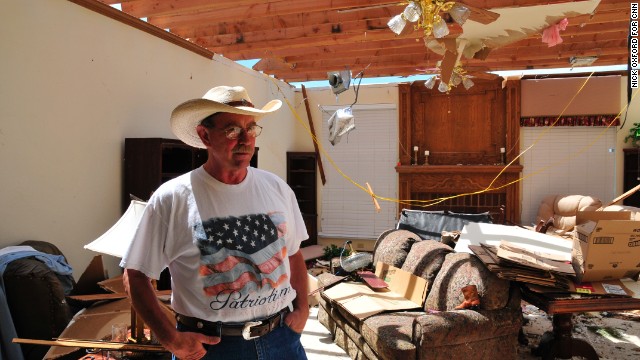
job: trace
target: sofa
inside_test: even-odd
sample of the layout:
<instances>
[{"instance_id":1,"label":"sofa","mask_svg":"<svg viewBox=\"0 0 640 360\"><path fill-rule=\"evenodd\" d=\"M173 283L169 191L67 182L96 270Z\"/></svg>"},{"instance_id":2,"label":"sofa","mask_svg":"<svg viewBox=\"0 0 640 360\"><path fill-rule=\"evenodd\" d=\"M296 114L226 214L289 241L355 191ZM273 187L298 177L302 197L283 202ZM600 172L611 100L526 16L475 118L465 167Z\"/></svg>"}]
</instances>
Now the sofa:
<instances>
[{"instance_id":1,"label":"sofa","mask_svg":"<svg viewBox=\"0 0 640 360\"><path fill-rule=\"evenodd\" d=\"M517 285L495 277L474 255L454 252L452 248L436 240L423 240L413 232L401 229L393 229L382 233L374 246L373 263L382 262L402 269L427 280L427 296L424 304L419 310L384 312L359 320L321 292L319 301L318 320L333 334L334 342L345 350L352 359L400 359L407 360L422 359L513 359L517 358L518 335L522 322L521 299ZM455 310L466 299L460 290L467 285L476 285L480 299L479 309ZM319 286L329 285L338 279L331 272L318 275Z\"/></svg>"}]
</instances>

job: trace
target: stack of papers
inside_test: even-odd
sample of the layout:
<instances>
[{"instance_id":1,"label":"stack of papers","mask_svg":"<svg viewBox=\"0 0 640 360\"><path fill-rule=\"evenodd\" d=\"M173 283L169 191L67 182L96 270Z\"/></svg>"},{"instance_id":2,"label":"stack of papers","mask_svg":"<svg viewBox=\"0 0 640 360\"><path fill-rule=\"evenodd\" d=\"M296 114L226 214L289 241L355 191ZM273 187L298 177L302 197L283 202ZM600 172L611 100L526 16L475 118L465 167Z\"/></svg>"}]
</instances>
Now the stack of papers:
<instances>
[{"instance_id":1,"label":"stack of papers","mask_svg":"<svg viewBox=\"0 0 640 360\"><path fill-rule=\"evenodd\" d=\"M500 278L512 281L522 282L529 290L539 293L574 293L584 295L595 295L633 297L637 297L638 293L631 290L623 280L631 280L626 279L601 282L575 283L575 272L571 264L558 255L529 250L525 248L506 241L501 241L498 246L485 244L477 245L469 245L469 249L494 273Z\"/></svg>"},{"instance_id":2,"label":"stack of papers","mask_svg":"<svg viewBox=\"0 0 640 360\"><path fill-rule=\"evenodd\" d=\"M498 258L503 261L518 266L530 267L536 269L564 275L571 275L575 276L575 272L570 261L563 261L563 258L554 254L528 250L525 248L506 241L501 241L497 251Z\"/></svg>"},{"instance_id":3,"label":"stack of papers","mask_svg":"<svg viewBox=\"0 0 640 360\"><path fill-rule=\"evenodd\" d=\"M488 269L494 273L500 278L508 280L529 283L544 286L553 287L569 290L571 281L569 276L576 275L571 264L561 260L554 256L549 254L531 251L506 241L501 241L499 246L486 244L474 245L469 245L469 249L486 265Z\"/></svg>"},{"instance_id":4,"label":"stack of papers","mask_svg":"<svg viewBox=\"0 0 640 360\"><path fill-rule=\"evenodd\" d=\"M470 223L464 227L454 250L458 252L467 252L475 254L486 266L489 270L502 279L519 282L528 289L540 293L561 294L571 296L578 294L586 296L617 296L640 298L640 283L630 279L625 279L578 283L571 262L573 244L572 240L539 233L515 226L509 226L497 224Z\"/></svg>"}]
</instances>

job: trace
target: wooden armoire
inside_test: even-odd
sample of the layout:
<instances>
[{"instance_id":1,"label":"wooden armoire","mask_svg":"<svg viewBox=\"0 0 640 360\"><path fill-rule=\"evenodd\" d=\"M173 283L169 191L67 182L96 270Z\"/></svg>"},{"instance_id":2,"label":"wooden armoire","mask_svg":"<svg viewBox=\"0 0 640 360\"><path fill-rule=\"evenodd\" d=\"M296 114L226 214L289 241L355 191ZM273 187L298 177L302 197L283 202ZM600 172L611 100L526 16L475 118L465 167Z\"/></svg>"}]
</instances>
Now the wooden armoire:
<instances>
[{"instance_id":1,"label":"wooden armoire","mask_svg":"<svg viewBox=\"0 0 640 360\"><path fill-rule=\"evenodd\" d=\"M467 90L461 85L452 89L449 93L441 93L436 88L428 89L422 81L399 85L399 147L400 161L396 169L399 176L399 196L401 200L411 200L405 208L424 210L446 210L465 213L491 212L495 223L509 222L518 224L520 220L520 199L519 180L523 168L516 159L510 166L504 166L519 155L520 81L509 81L503 88L501 79L485 80L473 78L475 85ZM424 155L428 150L428 160Z\"/></svg>"}]
</instances>

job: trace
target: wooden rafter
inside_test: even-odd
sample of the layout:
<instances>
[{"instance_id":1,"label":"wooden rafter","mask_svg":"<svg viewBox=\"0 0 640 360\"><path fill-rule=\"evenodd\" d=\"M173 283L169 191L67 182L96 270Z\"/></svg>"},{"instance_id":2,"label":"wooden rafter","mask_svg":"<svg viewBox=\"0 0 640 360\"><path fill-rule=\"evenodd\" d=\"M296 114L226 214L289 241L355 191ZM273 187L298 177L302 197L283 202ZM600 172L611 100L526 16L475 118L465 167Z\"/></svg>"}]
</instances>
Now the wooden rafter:
<instances>
[{"instance_id":1,"label":"wooden rafter","mask_svg":"<svg viewBox=\"0 0 640 360\"><path fill-rule=\"evenodd\" d=\"M386 27L389 19L404 9L403 1L393 0L195 0L70 0L82 4L103 3L100 11L113 18L112 11L104 8L108 4L120 3L124 14L120 20L185 47L186 42L193 44L192 51L220 54L232 60L263 59L254 68L286 81L325 80L327 71L347 67L357 70L367 67L366 77L394 75L403 76L418 74L418 68L433 67L443 57L428 50L423 42L421 30L411 31L401 36L396 35ZM569 27L559 33L564 42L551 48L541 42L541 33L531 32L526 38L513 43L492 48L485 60L461 58L465 66L483 66L493 70L512 70L536 68L568 67L571 56L598 56L597 65L626 64L630 6L628 0L601 0L594 13L569 17ZM460 0L480 13L491 14L492 9L572 3L586 0ZM463 30L455 24L450 24L451 36L458 36ZM134 23L135 18L145 18L147 22ZM186 40L182 44L175 39Z\"/></svg>"}]
</instances>

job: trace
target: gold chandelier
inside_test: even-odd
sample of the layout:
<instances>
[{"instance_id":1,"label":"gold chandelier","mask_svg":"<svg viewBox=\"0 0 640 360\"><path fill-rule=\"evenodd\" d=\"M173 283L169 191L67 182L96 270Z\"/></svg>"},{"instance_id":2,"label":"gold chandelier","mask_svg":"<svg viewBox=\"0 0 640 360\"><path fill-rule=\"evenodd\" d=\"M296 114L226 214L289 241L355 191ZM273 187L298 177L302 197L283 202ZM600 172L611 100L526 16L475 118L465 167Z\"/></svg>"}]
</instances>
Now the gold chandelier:
<instances>
[{"instance_id":1,"label":"gold chandelier","mask_svg":"<svg viewBox=\"0 0 640 360\"><path fill-rule=\"evenodd\" d=\"M436 38L441 38L449 34L449 29L446 22L441 15L443 13L448 13L454 21L461 25L465 23L471 13L468 7L453 1L433 0L418 0L414 1L406 1L407 5L403 12L393 17L387 24L390 29L399 36L406 29L407 22L416 23L415 29L423 29L426 38L432 35Z\"/></svg>"},{"instance_id":2,"label":"gold chandelier","mask_svg":"<svg viewBox=\"0 0 640 360\"><path fill-rule=\"evenodd\" d=\"M433 89L437 81L439 80L438 90L444 93L448 93L452 88L462 84L466 90L470 89L471 87L475 85L471 78L463 68L461 63L459 61L453 69L451 76L448 82L443 81L443 80L439 74L431 77L425 82L425 86L430 89Z\"/></svg>"}]
</instances>

